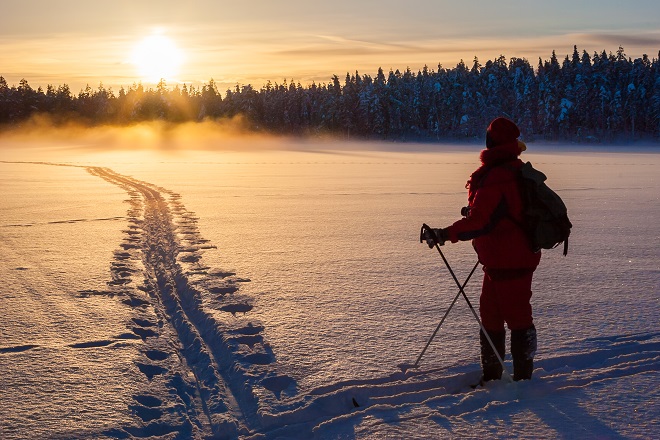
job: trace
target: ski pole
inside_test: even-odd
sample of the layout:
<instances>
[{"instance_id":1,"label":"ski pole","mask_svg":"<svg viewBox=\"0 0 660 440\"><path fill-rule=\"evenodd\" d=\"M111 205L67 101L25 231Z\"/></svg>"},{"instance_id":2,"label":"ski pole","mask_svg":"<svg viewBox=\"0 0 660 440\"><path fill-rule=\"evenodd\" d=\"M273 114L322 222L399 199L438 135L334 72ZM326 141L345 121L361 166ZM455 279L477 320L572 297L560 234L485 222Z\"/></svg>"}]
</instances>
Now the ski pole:
<instances>
[{"instance_id":1,"label":"ski pole","mask_svg":"<svg viewBox=\"0 0 660 440\"><path fill-rule=\"evenodd\" d=\"M497 349L491 339L490 336L484 327L479 317L466 294L465 293L459 281L453 271L449 263L441 249L437 239L435 241L435 246L443 260L447 268L459 289L466 302L485 336L503 369L503 374L505 378L510 381L513 381L504 364L504 362ZM435 235L434 231L429 226L424 223L422 227L421 235L423 235L425 231L429 231L431 234Z\"/></svg>"},{"instance_id":2,"label":"ski pole","mask_svg":"<svg viewBox=\"0 0 660 440\"><path fill-rule=\"evenodd\" d=\"M423 356L438 332L448 315L458 299L461 293L460 289L459 291L455 296L452 302L439 323L420 354L413 365L412 365L407 368L417 368L417 367ZM463 290L467 284L480 263L478 260L461 287L461 290Z\"/></svg>"}]
</instances>

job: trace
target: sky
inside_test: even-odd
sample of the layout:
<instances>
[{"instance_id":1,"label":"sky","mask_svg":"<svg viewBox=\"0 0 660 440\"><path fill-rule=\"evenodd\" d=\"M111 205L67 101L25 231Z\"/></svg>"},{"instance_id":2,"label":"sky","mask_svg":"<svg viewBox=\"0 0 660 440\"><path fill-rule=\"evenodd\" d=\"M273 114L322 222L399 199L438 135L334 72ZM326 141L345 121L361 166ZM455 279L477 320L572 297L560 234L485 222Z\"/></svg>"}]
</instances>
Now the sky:
<instances>
[{"instance_id":1,"label":"sky","mask_svg":"<svg viewBox=\"0 0 660 440\"><path fill-rule=\"evenodd\" d=\"M71 0L2 0L0 7L0 73L11 86L25 78L32 87L67 84L75 94L88 84L94 89L101 84L116 91L139 82L149 86L162 76L170 87L182 83L198 86L213 78L221 91L246 83L260 89L266 82L328 83L334 74L343 79L347 72L374 75L380 66L386 71L443 67L452 68L462 59L470 66L476 56L482 64L499 56L526 58L536 67L539 58L549 59L554 49L560 58L571 53L575 44L580 52L614 52L622 45L629 57L636 58L644 54L657 59L660 48L660 3L656 0L553 0L447 1L443 0L371 1L341 0L308 1L236 0L160 1L118 0L111 2ZM141 52L136 48L148 38L168 43L149 47Z\"/></svg>"}]
</instances>

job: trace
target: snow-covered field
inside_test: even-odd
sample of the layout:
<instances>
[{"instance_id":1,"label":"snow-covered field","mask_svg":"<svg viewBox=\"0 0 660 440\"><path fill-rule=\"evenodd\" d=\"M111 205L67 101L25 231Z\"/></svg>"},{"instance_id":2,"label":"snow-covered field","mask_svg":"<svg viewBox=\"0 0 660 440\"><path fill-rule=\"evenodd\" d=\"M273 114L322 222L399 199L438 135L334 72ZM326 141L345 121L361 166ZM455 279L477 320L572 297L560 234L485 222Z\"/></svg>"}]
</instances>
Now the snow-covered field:
<instances>
[{"instance_id":1,"label":"snow-covered field","mask_svg":"<svg viewBox=\"0 0 660 440\"><path fill-rule=\"evenodd\" d=\"M478 325L462 299L456 304L418 368L405 373L396 365L416 359L457 291L437 252L418 243L420 224L443 227L457 219L466 199L464 183L478 163L479 146L403 146L416 151L400 152L392 144L284 143L277 149L226 145L222 151L95 149L82 145L4 140L0 144L0 314L0 439L88 438L660 438L660 323L660 225L660 149L580 151L531 145L524 157L549 176L549 184L565 199L574 228L567 258L558 249L545 252L535 279L533 302L539 345L533 380L519 383L498 382L473 390L468 386L479 378ZM460 279L465 279L476 260L469 242L442 248ZM481 275L478 270L465 290L477 305Z\"/></svg>"}]
</instances>

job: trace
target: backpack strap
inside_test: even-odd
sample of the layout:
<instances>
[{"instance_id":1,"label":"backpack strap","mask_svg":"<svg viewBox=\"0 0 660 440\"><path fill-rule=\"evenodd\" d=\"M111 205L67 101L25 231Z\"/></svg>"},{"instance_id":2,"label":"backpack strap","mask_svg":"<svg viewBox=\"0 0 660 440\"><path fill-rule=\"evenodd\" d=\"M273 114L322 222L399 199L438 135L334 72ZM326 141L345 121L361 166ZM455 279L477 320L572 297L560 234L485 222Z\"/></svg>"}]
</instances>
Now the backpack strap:
<instances>
[{"instance_id":1,"label":"backpack strap","mask_svg":"<svg viewBox=\"0 0 660 440\"><path fill-rule=\"evenodd\" d=\"M520 168L518 168L512 165L513 160L503 163L496 166L501 167L513 173L518 183L518 190L522 198L522 191L520 187L522 177ZM526 228L525 228L523 223L514 218L511 214L509 210L507 210L506 217L507 218L524 232L526 232Z\"/></svg>"}]
</instances>

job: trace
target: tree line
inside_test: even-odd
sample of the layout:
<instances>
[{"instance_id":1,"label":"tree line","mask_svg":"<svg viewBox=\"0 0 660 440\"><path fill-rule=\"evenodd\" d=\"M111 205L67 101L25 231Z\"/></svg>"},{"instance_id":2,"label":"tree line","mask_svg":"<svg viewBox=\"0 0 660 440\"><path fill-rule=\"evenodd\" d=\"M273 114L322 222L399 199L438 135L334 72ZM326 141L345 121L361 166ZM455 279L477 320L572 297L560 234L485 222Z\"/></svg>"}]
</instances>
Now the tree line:
<instances>
[{"instance_id":1,"label":"tree line","mask_svg":"<svg viewBox=\"0 0 660 440\"><path fill-rule=\"evenodd\" d=\"M298 82L267 83L258 90L251 85L238 85L221 95L213 79L199 87L180 85L169 88L163 79L155 88L146 88L139 83L115 93L101 84L95 90L88 86L75 95L66 84L33 89L25 79L10 87L0 75L0 125L16 125L38 114L47 114L56 123L64 123L72 120L86 124L126 124L155 120L186 122L242 116L253 130L284 134L310 134L327 133L341 136L368 139L414 140L482 137L488 122L498 116L507 116L519 124L526 139L598 141L660 138L660 57L651 59L647 55L631 60L620 46L616 53L581 52L574 46L573 54L560 62L554 50L549 60L539 59L536 69L525 58L506 58L501 56L482 65L476 57L470 67L462 61L454 68L446 69L439 65L436 71L425 67L417 72L392 70L387 74L381 69L373 76L347 73L342 80L336 74L326 83L303 86Z\"/></svg>"}]
</instances>

